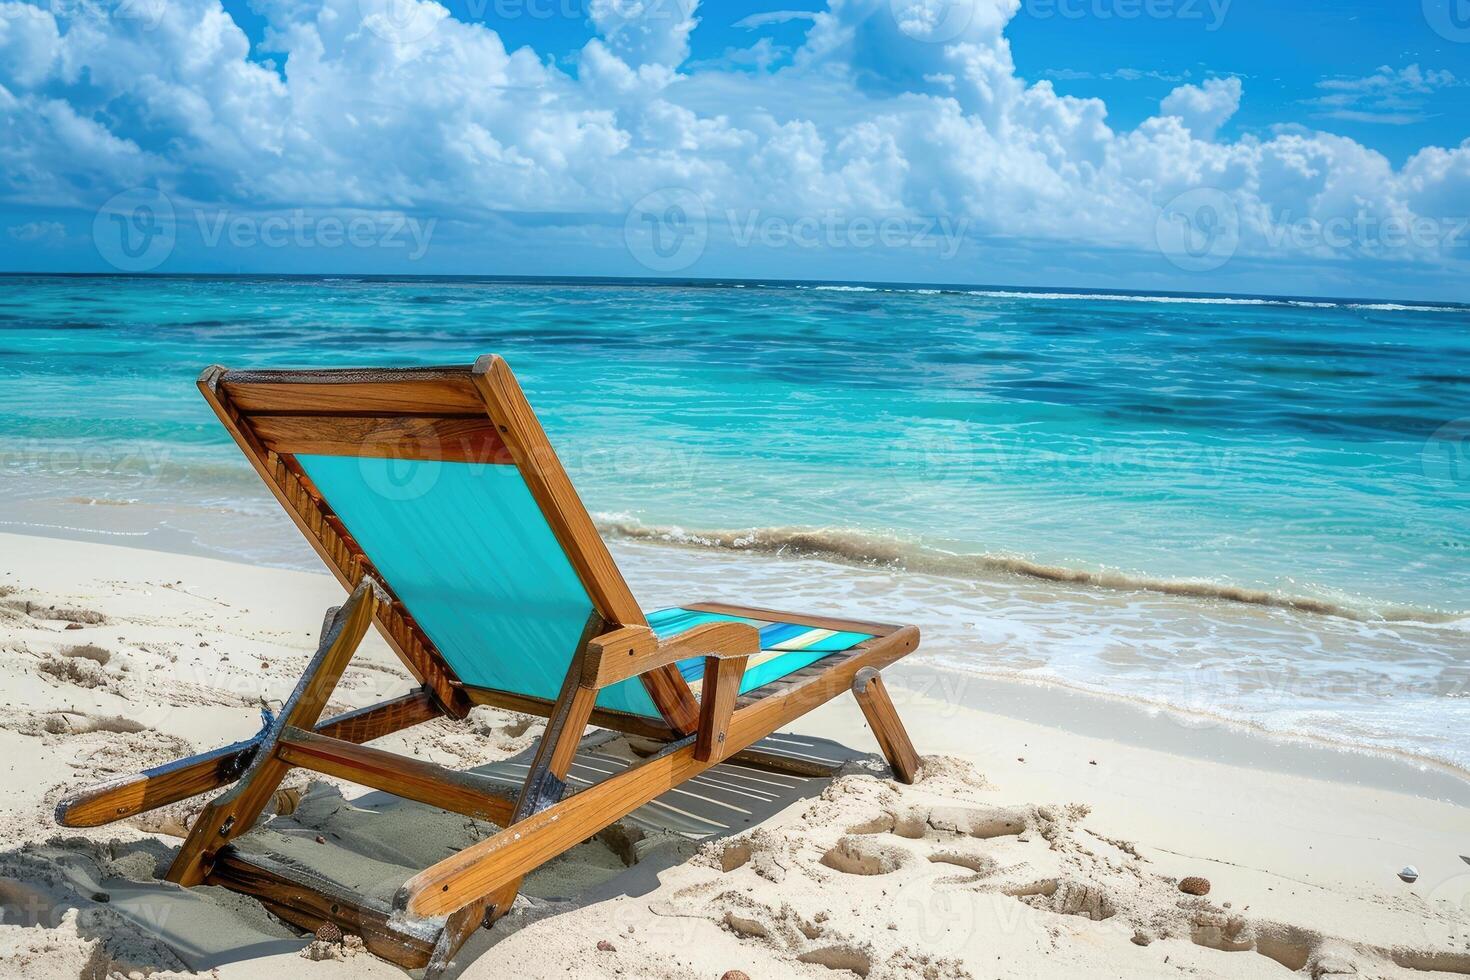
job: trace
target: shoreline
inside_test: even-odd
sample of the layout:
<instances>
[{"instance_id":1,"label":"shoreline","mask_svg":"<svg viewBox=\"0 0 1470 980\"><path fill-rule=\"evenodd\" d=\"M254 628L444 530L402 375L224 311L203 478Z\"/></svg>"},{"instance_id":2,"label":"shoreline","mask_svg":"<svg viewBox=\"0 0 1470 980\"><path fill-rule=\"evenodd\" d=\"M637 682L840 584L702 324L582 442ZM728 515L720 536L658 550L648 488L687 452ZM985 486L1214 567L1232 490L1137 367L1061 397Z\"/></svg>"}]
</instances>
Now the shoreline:
<instances>
[{"instance_id":1,"label":"shoreline","mask_svg":"<svg viewBox=\"0 0 1470 980\"><path fill-rule=\"evenodd\" d=\"M1272 773L1364 786L1470 808L1470 772L1433 758L1354 745L1307 734L1281 734L1238 720L1192 712L1141 699L1072 687L1059 679L1011 677L900 662L886 671L894 686L915 693L932 694L937 687L947 701L958 692L961 704L972 710L1083 737L1109 740L1141 749L1169 745L1168 752L1179 757L1235 765L1250 764ZM955 678L949 685L937 676L946 674Z\"/></svg>"},{"instance_id":2,"label":"shoreline","mask_svg":"<svg viewBox=\"0 0 1470 980\"><path fill-rule=\"evenodd\" d=\"M1166 739L1175 748L1188 747L1194 751L1175 754L1215 761L1251 757L1268 762L1276 772L1304 775L1319 774L1322 759L1334 759L1335 781L1357 782L1470 807L1470 771L1431 756L1342 741L1307 733L1280 733L1241 719L1206 713L1151 699L1082 687L1056 677L1016 675L924 661L922 643L917 654L888 668L891 682L914 695L928 698L936 690L965 708L1089 737L1106 738L1140 746ZM250 562L218 550L149 547L158 542L134 543L130 533L80 528L54 528L71 533L55 534L0 529L0 543L9 535L133 549L157 556L178 555L244 568L311 575L331 582L326 570ZM1441 790L1438 796L1410 788L1428 778ZM116 540L96 540L115 533L124 536ZM1234 744L1255 746L1256 752L1238 748ZM671 548L688 550L686 546L669 544Z\"/></svg>"},{"instance_id":3,"label":"shoreline","mask_svg":"<svg viewBox=\"0 0 1470 980\"><path fill-rule=\"evenodd\" d=\"M1250 759L1284 773L1315 775L1325 762L1341 782L1359 783L1470 807L1470 770L1445 760L1412 751L1358 743L1319 734L1279 732L1248 720L1178 706L1162 700L1084 687L1058 677L1012 674L977 667L968 669L925 659L923 643L914 656L890 668L892 682L915 694L938 690L950 697L959 693L966 708L1054 728L1072 734L1115 739L1141 747L1153 739L1193 749L1182 756L1209 760ZM315 575L330 581L327 571L286 564L256 564L222 550L200 546L189 533L125 532L66 527L19 530L0 525L0 541L10 535L132 549L156 555L180 555L249 568ZM635 545L683 552L708 550L675 542L637 541ZM738 560L747 553L715 550ZM756 562L768 557L757 552L751 556ZM162 539L175 547L158 547Z\"/></svg>"},{"instance_id":4,"label":"shoreline","mask_svg":"<svg viewBox=\"0 0 1470 980\"><path fill-rule=\"evenodd\" d=\"M1054 564L1012 554L952 552L893 537L834 527L766 527L735 530L687 529L670 525L652 525L594 514L600 532L612 539L700 551L808 559L858 568L887 569L953 579L968 584L984 584L999 578L1087 588L1103 592L1135 592L1285 610L1305 616L1335 617L1358 623L1470 629L1470 610L1417 608L1383 600L1364 600L1360 606L1334 599L1190 577L1175 578L1128 572L1102 565L1090 567Z\"/></svg>"},{"instance_id":5,"label":"shoreline","mask_svg":"<svg viewBox=\"0 0 1470 980\"><path fill-rule=\"evenodd\" d=\"M1417 605L1398 599L1366 597L1323 586L1296 591L1185 574L1173 575L1130 570L1100 562L1057 563L1006 551L953 551L895 535L834 526L769 526L742 528L690 528L677 524L649 524L624 513L592 512L594 522L606 541L702 553L821 562L852 569L886 571L951 580L958 586L1053 586L1086 590L1102 596L1140 594L1287 612L1311 622L1314 617L1363 625L1440 630L1470 636L1470 609L1433 604ZM151 550L177 551L286 568L306 567L298 563L275 561L198 543L200 527L172 527L162 516L169 506L157 500L70 497L50 500L24 498L14 504L41 505L23 520L0 520L0 532L88 541L88 536ZM88 511L98 507L116 511L115 522L134 509L163 522L140 531L46 521L60 506ZM238 508L196 502L191 509L247 512ZM249 494L256 486L245 479L239 492ZM254 476L241 468L241 478Z\"/></svg>"}]
</instances>

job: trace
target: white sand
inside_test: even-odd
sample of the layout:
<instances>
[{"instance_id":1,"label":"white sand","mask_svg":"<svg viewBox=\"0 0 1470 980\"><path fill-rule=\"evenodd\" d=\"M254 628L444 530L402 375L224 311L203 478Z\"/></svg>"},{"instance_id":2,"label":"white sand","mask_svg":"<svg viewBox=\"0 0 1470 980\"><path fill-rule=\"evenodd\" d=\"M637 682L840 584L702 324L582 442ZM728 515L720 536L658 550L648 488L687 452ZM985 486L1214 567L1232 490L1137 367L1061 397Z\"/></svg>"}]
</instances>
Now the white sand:
<instances>
[{"instance_id":1,"label":"white sand","mask_svg":"<svg viewBox=\"0 0 1470 980\"><path fill-rule=\"evenodd\" d=\"M909 788L890 781L852 699L842 698L793 727L801 736L829 738L859 758L837 782L757 777L728 768L548 866L529 880L516 914L472 940L461 959L462 977L710 977L738 968L753 977L948 977L1357 975L1395 977L1470 971L1470 788L1454 775L1215 727L1203 729L1097 699L910 668L892 671L896 701L927 764L923 780ZM329 577L69 541L0 534L0 758L6 798L0 813L0 952L6 977L39 978L204 972L224 978L402 977L399 970L349 947L317 948L249 900L213 888L184 891L159 880L194 802L112 826L82 832L55 827L51 808L69 790L255 733L262 703L287 694L313 644L323 608L343 598ZM366 891L385 895L413 870L490 832L487 826L297 772L286 785L305 791L298 808L246 839L254 846L323 858ZM539 731L526 717L478 709L467 723L435 722L381 741L382 746L458 767L510 773ZM373 637L340 687L333 709L366 705L409 689L389 651ZM632 760L626 740L611 739L584 752L579 773ZM1187 897L1175 886L1188 874L1210 879L1208 897ZM1395 876L1408 863L1422 874L1412 886Z\"/></svg>"}]
</instances>

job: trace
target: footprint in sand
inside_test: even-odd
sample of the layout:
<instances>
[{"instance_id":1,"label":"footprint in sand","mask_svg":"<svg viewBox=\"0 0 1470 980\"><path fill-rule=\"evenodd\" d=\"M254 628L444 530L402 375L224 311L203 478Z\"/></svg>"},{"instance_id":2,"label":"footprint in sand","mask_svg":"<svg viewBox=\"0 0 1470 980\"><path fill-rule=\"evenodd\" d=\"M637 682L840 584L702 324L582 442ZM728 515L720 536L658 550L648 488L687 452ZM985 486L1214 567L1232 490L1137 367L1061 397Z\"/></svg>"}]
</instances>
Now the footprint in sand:
<instances>
[{"instance_id":1,"label":"footprint in sand","mask_svg":"<svg viewBox=\"0 0 1470 980\"><path fill-rule=\"evenodd\" d=\"M880 844L856 837L844 837L833 847L826 851L820 861L822 865L844 873L865 876L889 874L906 865L913 857L912 853L902 848Z\"/></svg>"},{"instance_id":2,"label":"footprint in sand","mask_svg":"<svg viewBox=\"0 0 1470 980\"><path fill-rule=\"evenodd\" d=\"M80 626L102 625L108 622L108 618L102 613L89 609L60 606L4 597L0 602L0 608L15 613L26 615L34 619L68 623Z\"/></svg>"},{"instance_id":3,"label":"footprint in sand","mask_svg":"<svg viewBox=\"0 0 1470 980\"><path fill-rule=\"evenodd\" d=\"M1008 806L946 802L926 779L929 800L852 777L836 781L796 826L754 832L724 841L707 856L715 877L676 914L711 918L736 937L794 961L860 977L908 975L900 923L942 922L946 928L980 928L1009 901L1025 907L1022 920L1045 944L1061 930L1086 931L1097 941L1141 949L1170 940L1231 954L1248 953L1310 977L1343 974L1404 976L1406 970L1470 974L1470 953L1457 949L1423 950L1371 946L1293 925L1247 916L1202 897L1181 896L1175 879L1155 872L1133 844L1098 834L1082 825L1090 812L1083 806ZM806 902L776 901L756 878L795 882L811 891ZM963 961L915 963L917 976L967 976ZM828 921L818 909L850 901L857 919ZM975 790L973 779L954 786L962 793ZM924 895L916 920L914 894ZM812 833L824 826L841 836Z\"/></svg>"},{"instance_id":4,"label":"footprint in sand","mask_svg":"<svg viewBox=\"0 0 1470 980\"><path fill-rule=\"evenodd\" d=\"M796 956L799 962L823 966L829 969L850 971L860 977L867 977L872 969L872 957L862 949L855 946L845 945L833 945L807 951Z\"/></svg>"}]
</instances>

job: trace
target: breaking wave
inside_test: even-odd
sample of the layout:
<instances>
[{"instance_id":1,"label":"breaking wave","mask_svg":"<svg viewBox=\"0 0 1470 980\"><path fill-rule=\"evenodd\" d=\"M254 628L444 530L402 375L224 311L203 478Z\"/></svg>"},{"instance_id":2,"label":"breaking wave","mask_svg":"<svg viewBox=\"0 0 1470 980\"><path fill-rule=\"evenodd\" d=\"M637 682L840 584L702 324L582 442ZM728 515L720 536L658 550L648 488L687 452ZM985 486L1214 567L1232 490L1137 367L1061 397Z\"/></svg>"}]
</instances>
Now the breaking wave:
<instances>
[{"instance_id":1,"label":"breaking wave","mask_svg":"<svg viewBox=\"0 0 1470 980\"><path fill-rule=\"evenodd\" d=\"M690 530L675 526L647 525L622 515L597 515L598 528L610 537L688 547L749 552L791 558L815 559L850 565L884 567L917 573L972 580L1000 574L1117 591L1143 591L1175 596L1240 603L1357 620L1431 624L1470 623L1470 613L1292 594L1200 579L1173 579L1131 574L1122 571L1053 565L1016 555L954 553L891 536L840 528L767 527L736 530Z\"/></svg>"}]
</instances>

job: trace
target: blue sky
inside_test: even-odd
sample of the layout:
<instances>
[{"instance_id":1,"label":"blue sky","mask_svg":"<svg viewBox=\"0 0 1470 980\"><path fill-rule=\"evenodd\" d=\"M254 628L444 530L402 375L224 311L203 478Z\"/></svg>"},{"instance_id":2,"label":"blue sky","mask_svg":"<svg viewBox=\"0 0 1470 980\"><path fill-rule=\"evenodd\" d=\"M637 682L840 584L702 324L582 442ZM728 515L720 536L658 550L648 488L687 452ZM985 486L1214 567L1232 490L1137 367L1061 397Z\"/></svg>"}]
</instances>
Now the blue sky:
<instances>
[{"instance_id":1,"label":"blue sky","mask_svg":"<svg viewBox=\"0 0 1470 980\"><path fill-rule=\"evenodd\" d=\"M13 271L316 272L776 277L1470 300L1470 1L1258 0L834 0L833 4L672 0L320 0L3 0L0 12L0 269Z\"/></svg>"}]
</instances>

